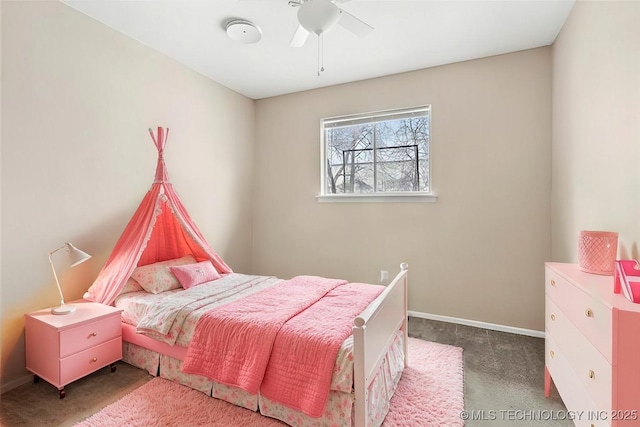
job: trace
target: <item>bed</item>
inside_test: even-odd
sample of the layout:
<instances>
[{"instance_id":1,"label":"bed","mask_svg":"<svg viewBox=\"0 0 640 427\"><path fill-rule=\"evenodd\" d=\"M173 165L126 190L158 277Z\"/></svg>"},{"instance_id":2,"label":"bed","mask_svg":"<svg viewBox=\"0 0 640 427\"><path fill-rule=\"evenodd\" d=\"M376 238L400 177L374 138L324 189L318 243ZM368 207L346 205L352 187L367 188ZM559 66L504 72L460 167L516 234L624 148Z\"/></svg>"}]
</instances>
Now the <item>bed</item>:
<instances>
[{"instance_id":1,"label":"bed","mask_svg":"<svg viewBox=\"0 0 640 427\"><path fill-rule=\"evenodd\" d=\"M200 334L199 325L209 313L232 307L245 307L253 300L264 299L264 295L277 287L292 285L287 292L297 288L298 284L272 277L247 275L231 273L196 288L184 289L180 288L154 294L127 284L113 304L123 310L123 361L147 370L150 374L172 380L212 396L280 420L292 426L313 426L336 425L364 427L381 425L389 408L389 402L407 362L407 309L408 265L403 263L399 272L389 285L380 289L349 322L349 335L340 345L333 366L330 389L321 413L311 413L307 410L295 409L264 392L253 393L224 381L217 381L193 371L184 372L183 368L192 366L193 350L192 337ZM363 289L379 288L375 285L352 284ZM268 369L262 387L266 392L269 388L264 385L271 376ZM209 344L207 348L224 347ZM275 355L277 347L275 343L272 350ZM164 303L171 304L171 308L165 308Z\"/></svg>"},{"instance_id":2,"label":"bed","mask_svg":"<svg viewBox=\"0 0 640 427\"><path fill-rule=\"evenodd\" d=\"M155 177L151 186L122 233L105 264L83 299L123 308L123 359L130 364L146 369L153 375L158 375L295 426L351 425L376 427L382 423L391 398L407 361L407 264L402 264L399 273L387 287L362 284L342 284L327 288L326 294L298 314L290 304L299 298L281 298L282 306L274 305L277 320L282 322L282 329L267 326L269 339L263 343L258 329L250 329L257 351L251 354L251 347L234 338L240 335L219 327L223 323L242 328L236 310L249 317L262 315L258 303L262 296L276 297L275 289L298 291L291 281L259 276L246 277L234 272L209 244L192 219L169 180L163 156L169 130L158 126L157 132L148 129L158 154ZM331 350L310 352L307 346L287 346L285 338L296 340L292 319L305 319L314 332L331 342ZM310 399L310 406L291 410L290 401L277 395L279 385L297 399L294 386L309 380L313 386L322 382L331 383L326 388L310 387L323 401ZM297 355L300 349L306 350L310 360L321 360L325 368L316 372L321 381L306 371L285 378L282 374L288 372L273 360L288 360L288 367L316 366L303 358L299 362L289 359L287 353ZM345 304L344 312L328 303L332 316L324 316L315 310L329 301L343 301L334 297L342 291L356 292L355 304ZM227 376L227 363L230 371L247 368L245 358L259 360L258 366L267 368L259 375L249 370L231 381ZM214 289L214 295L223 286L229 286L228 298L214 301L211 310L196 301L212 298L199 288ZM243 280L258 284L256 292L249 292L241 298L234 285L242 286ZM358 288L367 294L373 288L380 289L375 297L363 304L357 298ZM294 317L284 322L280 316L281 308L292 311ZM228 334L229 339L215 339L221 331ZM323 329L337 331L336 336L328 336ZM220 350L232 345L238 346L234 351ZM229 358L242 350L243 358ZM256 309L243 312L245 304ZM170 301L175 304L165 309L163 304ZM347 322L324 323L327 319ZM190 302L186 297L195 295L196 299ZM234 384L239 379L248 383ZM273 349L264 344L273 342ZM299 295L306 302L307 295ZM312 295L318 290L310 288Z\"/></svg>"}]
</instances>

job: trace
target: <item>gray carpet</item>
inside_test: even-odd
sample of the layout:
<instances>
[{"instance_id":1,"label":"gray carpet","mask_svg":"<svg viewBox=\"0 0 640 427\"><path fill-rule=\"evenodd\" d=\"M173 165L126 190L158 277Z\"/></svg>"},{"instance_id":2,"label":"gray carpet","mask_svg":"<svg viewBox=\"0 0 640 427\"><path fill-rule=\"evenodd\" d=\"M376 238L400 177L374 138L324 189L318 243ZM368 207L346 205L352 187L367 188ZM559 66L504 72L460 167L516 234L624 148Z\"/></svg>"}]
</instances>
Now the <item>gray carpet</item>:
<instances>
[{"instance_id":1,"label":"gray carpet","mask_svg":"<svg viewBox=\"0 0 640 427\"><path fill-rule=\"evenodd\" d=\"M465 382L465 408L470 418L465 422L465 427L533 426L537 427L556 426L575 426L571 420L564 419L567 415L566 410L555 388L548 399L544 397L544 339L513 334L448 323L415 318L410 318L408 335L431 341L463 347Z\"/></svg>"},{"instance_id":2,"label":"gray carpet","mask_svg":"<svg viewBox=\"0 0 640 427\"><path fill-rule=\"evenodd\" d=\"M573 426L572 421L556 419L564 413L564 407L555 389L547 400L544 396L544 339L535 338L410 317L409 328L410 336L464 348L465 380L465 409L470 417L465 426L511 426L515 425L543 427L548 426ZM0 397L0 425L4 427L64 427L71 426L119 399L152 378L147 372L118 361L116 373L111 373L107 367L65 387L66 397L59 400L56 388L43 381L26 384L4 394ZM555 418L532 421L522 418L534 416L545 418Z\"/></svg>"}]
</instances>

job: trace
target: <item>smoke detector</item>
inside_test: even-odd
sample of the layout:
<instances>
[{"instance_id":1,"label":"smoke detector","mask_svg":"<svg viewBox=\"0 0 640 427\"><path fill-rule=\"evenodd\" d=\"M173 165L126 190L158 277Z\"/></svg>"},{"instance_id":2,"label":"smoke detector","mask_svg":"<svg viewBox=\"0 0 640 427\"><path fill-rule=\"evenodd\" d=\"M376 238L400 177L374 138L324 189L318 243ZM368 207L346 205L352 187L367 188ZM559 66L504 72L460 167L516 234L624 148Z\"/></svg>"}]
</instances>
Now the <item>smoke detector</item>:
<instances>
[{"instance_id":1,"label":"smoke detector","mask_svg":"<svg viewBox=\"0 0 640 427\"><path fill-rule=\"evenodd\" d=\"M232 19L226 25L226 32L229 38L235 41L246 44L255 43L261 39L261 29L249 21L241 19Z\"/></svg>"}]
</instances>

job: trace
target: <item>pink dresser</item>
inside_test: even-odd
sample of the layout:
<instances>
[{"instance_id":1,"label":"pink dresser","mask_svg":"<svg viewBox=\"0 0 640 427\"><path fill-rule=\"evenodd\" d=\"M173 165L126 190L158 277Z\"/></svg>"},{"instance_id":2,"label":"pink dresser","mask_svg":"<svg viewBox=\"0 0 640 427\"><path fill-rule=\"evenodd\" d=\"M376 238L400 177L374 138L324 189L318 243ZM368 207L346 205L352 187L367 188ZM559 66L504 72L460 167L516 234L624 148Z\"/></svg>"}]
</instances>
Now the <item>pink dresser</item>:
<instances>
[{"instance_id":1,"label":"pink dresser","mask_svg":"<svg viewBox=\"0 0 640 427\"><path fill-rule=\"evenodd\" d=\"M122 349L121 310L110 306L91 302L74 302L70 304L76 307L76 312L64 315L52 315L50 309L44 309L25 315L26 368L35 374L34 381L41 378L57 387L61 398L65 397L64 386L122 358ZM112 371L116 369L112 364Z\"/></svg>"},{"instance_id":2,"label":"pink dresser","mask_svg":"<svg viewBox=\"0 0 640 427\"><path fill-rule=\"evenodd\" d=\"M568 410L573 415L576 426L595 427L640 427L640 304L631 303L621 294L613 294L613 276L602 276L581 272L576 264L546 263L545 276L545 336L545 396L549 395L552 380Z\"/></svg>"}]
</instances>

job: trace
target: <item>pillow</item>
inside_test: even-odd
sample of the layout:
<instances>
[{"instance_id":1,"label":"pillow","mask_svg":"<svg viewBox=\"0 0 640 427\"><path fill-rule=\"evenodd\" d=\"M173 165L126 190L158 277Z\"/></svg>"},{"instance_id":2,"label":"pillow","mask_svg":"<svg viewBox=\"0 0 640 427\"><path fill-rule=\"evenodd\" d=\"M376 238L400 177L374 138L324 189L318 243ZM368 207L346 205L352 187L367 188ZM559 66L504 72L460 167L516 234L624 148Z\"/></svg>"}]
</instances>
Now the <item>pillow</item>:
<instances>
[{"instance_id":1,"label":"pillow","mask_svg":"<svg viewBox=\"0 0 640 427\"><path fill-rule=\"evenodd\" d=\"M143 291L144 290L136 280L131 277L130 277L121 291L120 294L130 293L131 292Z\"/></svg>"},{"instance_id":2,"label":"pillow","mask_svg":"<svg viewBox=\"0 0 640 427\"><path fill-rule=\"evenodd\" d=\"M168 268L171 266L189 264L197 262L192 255L187 255L181 258L164 261L139 267L134 270L131 277L138 282L141 287L146 291L150 293L156 294L170 290L177 289L181 287L180 283Z\"/></svg>"},{"instance_id":3,"label":"pillow","mask_svg":"<svg viewBox=\"0 0 640 427\"><path fill-rule=\"evenodd\" d=\"M170 271L174 274L182 286L186 289L211 281L219 279L221 276L209 260L193 264L169 267Z\"/></svg>"}]
</instances>

